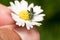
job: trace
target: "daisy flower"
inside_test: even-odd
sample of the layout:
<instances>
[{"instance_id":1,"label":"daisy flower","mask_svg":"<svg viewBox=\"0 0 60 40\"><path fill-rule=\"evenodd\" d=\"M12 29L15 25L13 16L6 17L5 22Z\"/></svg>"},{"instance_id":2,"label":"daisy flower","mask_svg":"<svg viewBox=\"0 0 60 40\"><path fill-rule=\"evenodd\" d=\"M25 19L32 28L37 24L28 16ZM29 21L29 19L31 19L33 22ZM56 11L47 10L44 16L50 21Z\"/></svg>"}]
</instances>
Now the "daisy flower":
<instances>
[{"instance_id":1,"label":"daisy flower","mask_svg":"<svg viewBox=\"0 0 60 40\"><path fill-rule=\"evenodd\" d=\"M17 0L15 0L13 4L13 2L10 2L11 7L10 5L9 9L13 12L11 14L14 21L16 21L16 25L24 27L25 25L26 27L29 31L31 27L32 29L34 25L40 26L42 24L37 22L44 20L43 19L43 16L45 16L45 14L42 14L40 13L44 11L41 9L41 6L34 6L34 4L32 2L28 7L28 2L24 0L20 1L20 2Z\"/></svg>"}]
</instances>

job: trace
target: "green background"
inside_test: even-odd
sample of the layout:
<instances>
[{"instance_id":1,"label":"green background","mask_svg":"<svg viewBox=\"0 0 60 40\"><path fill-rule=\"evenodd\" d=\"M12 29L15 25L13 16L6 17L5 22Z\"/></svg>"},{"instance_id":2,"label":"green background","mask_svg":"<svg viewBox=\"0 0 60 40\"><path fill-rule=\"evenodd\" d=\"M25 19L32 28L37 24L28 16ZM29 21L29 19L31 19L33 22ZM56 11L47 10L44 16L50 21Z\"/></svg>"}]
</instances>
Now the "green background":
<instances>
[{"instance_id":1,"label":"green background","mask_svg":"<svg viewBox=\"0 0 60 40\"><path fill-rule=\"evenodd\" d=\"M42 24L40 27L36 27L40 33L41 39L42 40L60 40L60 0L27 0L29 4L31 3L35 3L33 4L41 6L44 11L43 13L47 15L43 18L46 20L42 21L43 26ZM12 1L14 2L14 0L0 0L0 3L5 5L8 6L10 5L9 2ZM18 0L20 1L22 0Z\"/></svg>"}]
</instances>

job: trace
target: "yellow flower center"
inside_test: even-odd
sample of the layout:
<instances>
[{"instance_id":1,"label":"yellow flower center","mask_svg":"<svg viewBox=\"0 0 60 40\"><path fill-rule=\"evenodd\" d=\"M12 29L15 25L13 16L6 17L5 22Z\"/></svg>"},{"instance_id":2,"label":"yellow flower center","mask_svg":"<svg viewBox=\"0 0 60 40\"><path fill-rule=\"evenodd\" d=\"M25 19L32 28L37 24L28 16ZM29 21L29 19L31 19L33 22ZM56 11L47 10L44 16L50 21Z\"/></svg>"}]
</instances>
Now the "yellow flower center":
<instances>
[{"instance_id":1,"label":"yellow flower center","mask_svg":"<svg viewBox=\"0 0 60 40\"><path fill-rule=\"evenodd\" d=\"M22 10L18 15L21 19L26 20L30 20L30 13L26 10Z\"/></svg>"}]
</instances>

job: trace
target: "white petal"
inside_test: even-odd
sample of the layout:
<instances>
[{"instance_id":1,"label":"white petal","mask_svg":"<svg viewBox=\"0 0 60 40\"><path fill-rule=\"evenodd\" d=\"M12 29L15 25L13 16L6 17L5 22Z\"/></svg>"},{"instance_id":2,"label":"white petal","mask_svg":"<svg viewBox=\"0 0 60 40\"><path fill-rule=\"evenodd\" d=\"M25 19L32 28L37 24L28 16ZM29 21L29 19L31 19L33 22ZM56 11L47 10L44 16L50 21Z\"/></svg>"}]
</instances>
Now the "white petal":
<instances>
[{"instance_id":1,"label":"white petal","mask_svg":"<svg viewBox=\"0 0 60 40\"><path fill-rule=\"evenodd\" d=\"M27 24L26 27L29 31L30 30L30 26L29 28Z\"/></svg>"},{"instance_id":2,"label":"white petal","mask_svg":"<svg viewBox=\"0 0 60 40\"><path fill-rule=\"evenodd\" d=\"M22 27L26 26L25 25L24 21L23 23L22 21Z\"/></svg>"},{"instance_id":3,"label":"white petal","mask_svg":"<svg viewBox=\"0 0 60 40\"><path fill-rule=\"evenodd\" d=\"M20 2L17 0L15 0L15 4L16 6L20 6Z\"/></svg>"},{"instance_id":4,"label":"white petal","mask_svg":"<svg viewBox=\"0 0 60 40\"><path fill-rule=\"evenodd\" d=\"M22 20L16 15L12 13L12 17L17 23L16 24L20 26L20 24L23 28L25 24L23 20Z\"/></svg>"},{"instance_id":5,"label":"white petal","mask_svg":"<svg viewBox=\"0 0 60 40\"><path fill-rule=\"evenodd\" d=\"M33 26L30 21L26 21L26 26L29 31L31 27L32 29L33 27Z\"/></svg>"},{"instance_id":6,"label":"white petal","mask_svg":"<svg viewBox=\"0 0 60 40\"><path fill-rule=\"evenodd\" d=\"M35 4L31 3L28 8L29 12L30 10L30 9L34 7L34 5Z\"/></svg>"},{"instance_id":7,"label":"white petal","mask_svg":"<svg viewBox=\"0 0 60 40\"><path fill-rule=\"evenodd\" d=\"M39 14L39 13L43 12L43 11L40 6L35 6L33 9L33 10L35 13L35 15Z\"/></svg>"},{"instance_id":8,"label":"white petal","mask_svg":"<svg viewBox=\"0 0 60 40\"><path fill-rule=\"evenodd\" d=\"M30 30L30 26L26 23L26 27L29 31Z\"/></svg>"},{"instance_id":9,"label":"white petal","mask_svg":"<svg viewBox=\"0 0 60 40\"><path fill-rule=\"evenodd\" d=\"M16 25L21 26L22 25L20 21L20 23L18 22L16 22Z\"/></svg>"},{"instance_id":10,"label":"white petal","mask_svg":"<svg viewBox=\"0 0 60 40\"><path fill-rule=\"evenodd\" d=\"M29 25L26 27L33 28L33 26L31 22L32 21L26 21L26 25Z\"/></svg>"},{"instance_id":11,"label":"white petal","mask_svg":"<svg viewBox=\"0 0 60 40\"><path fill-rule=\"evenodd\" d=\"M33 28L33 25L31 25L31 28Z\"/></svg>"},{"instance_id":12,"label":"white petal","mask_svg":"<svg viewBox=\"0 0 60 40\"><path fill-rule=\"evenodd\" d=\"M21 9L19 1L16 0L15 2L15 6L12 1L11 3L10 1L11 7L9 7L11 11L15 13L16 14L20 14L18 13L22 10Z\"/></svg>"},{"instance_id":13,"label":"white petal","mask_svg":"<svg viewBox=\"0 0 60 40\"><path fill-rule=\"evenodd\" d=\"M42 21L43 20L43 16L45 16L45 14L39 14L41 15L34 16L32 20L33 21Z\"/></svg>"},{"instance_id":14,"label":"white petal","mask_svg":"<svg viewBox=\"0 0 60 40\"><path fill-rule=\"evenodd\" d=\"M18 8L16 6L14 7L10 7L10 10L16 14L20 13L19 12Z\"/></svg>"},{"instance_id":15,"label":"white petal","mask_svg":"<svg viewBox=\"0 0 60 40\"><path fill-rule=\"evenodd\" d=\"M16 25L22 26L20 25L22 25L18 16L17 15L12 13L13 14L11 14L14 21L16 21ZM19 24L19 22L20 22L20 23Z\"/></svg>"},{"instance_id":16,"label":"white petal","mask_svg":"<svg viewBox=\"0 0 60 40\"><path fill-rule=\"evenodd\" d=\"M32 21L28 21L28 26L29 24L30 28L33 28L33 26L31 22Z\"/></svg>"},{"instance_id":17,"label":"white petal","mask_svg":"<svg viewBox=\"0 0 60 40\"><path fill-rule=\"evenodd\" d=\"M32 25L37 25L38 26L43 25L41 23L33 22L32 21Z\"/></svg>"},{"instance_id":18,"label":"white petal","mask_svg":"<svg viewBox=\"0 0 60 40\"><path fill-rule=\"evenodd\" d=\"M16 9L19 9L16 11L20 12L22 10L20 2L17 0L15 1Z\"/></svg>"},{"instance_id":19,"label":"white petal","mask_svg":"<svg viewBox=\"0 0 60 40\"><path fill-rule=\"evenodd\" d=\"M12 17L15 21L20 21L19 17L15 14L11 13Z\"/></svg>"},{"instance_id":20,"label":"white petal","mask_svg":"<svg viewBox=\"0 0 60 40\"><path fill-rule=\"evenodd\" d=\"M13 2L10 2L11 6L9 8L11 11L17 14L19 13L19 9L15 4L14 6Z\"/></svg>"},{"instance_id":21,"label":"white petal","mask_svg":"<svg viewBox=\"0 0 60 40\"><path fill-rule=\"evenodd\" d=\"M14 3L12 2L9 3L11 4L9 5L14 6Z\"/></svg>"},{"instance_id":22,"label":"white petal","mask_svg":"<svg viewBox=\"0 0 60 40\"><path fill-rule=\"evenodd\" d=\"M10 2L10 6L11 5L9 8L14 12L15 8L15 6L13 2Z\"/></svg>"},{"instance_id":23,"label":"white petal","mask_svg":"<svg viewBox=\"0 0 60 40\"><path fill-rule=\"evenodd\" d=\"M20 23L23 28L25 25L24 19L23 21L20 17L18 21L17 21L19 24L20 26Z\"/></svg>"},{"instance_id":24,"label":"white petal","mask_svg":"<svg viewBox=\"0 0 60 40\"><path fill-rule=\"evenodd\" d=\"M16 24L23 27L25 26L25 24L21 19L19 22L18 20Z\"/></svg>"},{"instance_id":25,"label":"white petal","mask_svg":"<svg viewBox=\"0 0 60 40\"><path fill-rule=\"evenodd\" d=\"M28 4L25 0L22 0L20 3L21 10L27 10Z\"/></svg>"}]
</instances>

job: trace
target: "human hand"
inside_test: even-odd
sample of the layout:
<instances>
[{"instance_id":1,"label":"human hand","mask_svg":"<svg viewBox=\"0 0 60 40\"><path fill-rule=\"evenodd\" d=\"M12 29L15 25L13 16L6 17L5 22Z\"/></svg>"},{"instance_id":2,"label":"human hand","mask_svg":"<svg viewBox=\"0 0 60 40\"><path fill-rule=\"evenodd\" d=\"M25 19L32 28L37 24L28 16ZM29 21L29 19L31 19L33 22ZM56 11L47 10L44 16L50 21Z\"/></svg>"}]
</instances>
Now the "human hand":
<instances>
[{"instance_id":1,"label":"human hand","mask_svg":"<svg viewBox=\"0 0 60 40\"><path fill-rule=\"evenodd\" d=\"M11 12L7 7L1 4L0 5L0 40L20 40L20 38L12 29L14 26L10 24L14 24L14 21L12 19L10 14ZM13 26L13 27L12 28L12 26Z\"/></svg>"},{"instance_id":2,"label":"human hand","mask_svg":"<svg viewBox=\"0 0 60 40\"><path fill-rule=\"evenodd\" d=\"M10 35L13 36L13 34L18 35L13 38L17 37L17 40L19 40L20 37L22 40L40 40L40 35L39 32L34 28L30 30L27 30L25 27L24 28L16 26L14 20L12 19L12 17L11 17L11 11L7 7L1 4L0 4L0 30L2 30L2 31L0 31L1 34L2 34L3 37L7 35L8 32L8 35ZM4 33L2 31L7 31ZM11 32L11 34L9 32ZM11 39L11 40L13 40L13 39ZM16 40L15 38L14 40ZM4 34L4 36L3 35ZM8 38L8 36L7 37ZM5 29L5 30L4 30ZM8 30L9 30L9 31ZM2 33L3 33L3 34ZM12 37L11 37L12 38ZM6 39L7 40L7 39ZM9 39L10 40L10 39Z\"/></svg>"}]
</instances>

